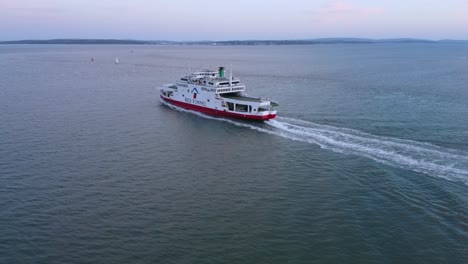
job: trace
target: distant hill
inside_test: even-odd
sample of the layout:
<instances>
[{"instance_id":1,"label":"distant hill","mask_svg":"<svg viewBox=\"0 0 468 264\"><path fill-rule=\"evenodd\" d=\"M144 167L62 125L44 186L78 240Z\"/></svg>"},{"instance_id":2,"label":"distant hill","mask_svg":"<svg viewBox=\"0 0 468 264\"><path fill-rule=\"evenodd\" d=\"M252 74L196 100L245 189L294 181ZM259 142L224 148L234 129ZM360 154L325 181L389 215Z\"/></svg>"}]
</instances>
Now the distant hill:
<instances>
[{"instance_id":1,"label":"distant hill","mask_svg":"<svg viewBox=\"0 0 468 264\"><path fill-rule=\"evenodd\" d=\"M403 38L398 38L394 39L386 39L376 40L377 42L382 43L436 43L439 41L427 40L421 39Z\"/></svg>"},{"instance_id":2,"label":"distant hill","mask_svg":"<svg viewBox=\"0 0 468 264\"><path fill-rule=\"evenodd\" d=\"M111 44L146 45L298 45L321 44L369 44L392 43L441 43L468 44L468 40L440 40L436 41L432 40L416 39L407 38L387 39L348 38L319 38L317 39L282 40L240 40L218 41L212 41L208 40L200 41L176 41L154 40L136 40L114 39L61 39L39 40L24 40L4 41L0 41L0 44Z\"/></svg>"},{"instance_id":3,"label":"distant hill","mask_svg":"<svg viewBox=\"0 0 468 264\"><path fill-rule=\"evenodd\" d=\"M0 44L129 44L134 45L155 44L176 44L176 42L170 41L156 41L134 40L110 39L52 39L48 40L26 40L4 41L0 41Z\"/></svg>"},{"instance_id":4,"label":"distant hill","mask_svg":"<svg viewBox=\"0 0 468 264\"><path fill-rule=\"evenodd\" d=\"M445 40L440 40L437 42L444 43L457 43L464 44L468 44L468 40L453 40L447 39Z\"/></svg>"}]
</instances>

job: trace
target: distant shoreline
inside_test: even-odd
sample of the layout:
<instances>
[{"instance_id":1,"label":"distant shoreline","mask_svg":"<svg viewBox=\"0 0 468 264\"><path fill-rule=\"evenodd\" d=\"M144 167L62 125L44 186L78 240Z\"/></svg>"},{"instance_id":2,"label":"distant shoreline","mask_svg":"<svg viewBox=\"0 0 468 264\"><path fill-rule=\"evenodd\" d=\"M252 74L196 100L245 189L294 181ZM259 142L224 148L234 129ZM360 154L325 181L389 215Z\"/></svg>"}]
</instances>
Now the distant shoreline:
<instances>
[{"instance_id":1,"label":"distant shoreline","mask_svg":"<svg viewBox=\"0 0 468 264\"><path fill-rule=\"evenodd\" d=\"M409 43L443 43L464 44L468 44L468 40L430 40L406 38L392 39L376 39L354 38L321 38L319 39L287 40L239 40L217 41L176 41L154 40L134 40L112 39L60 39L38 40L24 40L0 41L0 44L78 44L82 45L97 44L110 44L133 45L303 45L326 44L377 44L400 43L408 44Z\"/></svg>"}]
</instances>

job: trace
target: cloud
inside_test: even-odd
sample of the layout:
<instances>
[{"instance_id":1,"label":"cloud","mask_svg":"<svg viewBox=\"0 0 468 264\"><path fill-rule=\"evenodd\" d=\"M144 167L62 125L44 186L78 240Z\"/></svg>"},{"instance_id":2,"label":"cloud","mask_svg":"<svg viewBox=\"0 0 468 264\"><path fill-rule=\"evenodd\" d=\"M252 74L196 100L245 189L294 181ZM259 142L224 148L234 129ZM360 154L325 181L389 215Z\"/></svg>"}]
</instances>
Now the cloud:
<instances>
[{"instance_id":1,"label":"cloud","mask_svg":"<svg viewBox=\"0 0 468 264\"><path fill-rule=\"evenodd\" d=\"M468 1L466 1L462 3L461 7L457 10L455 11L453 15L456 21L460 23L464 23L464 24L468 23Z\"/></svg>"},{"instance_id":2,"label":"cloud","mask_svg":"<svg viewBox=\"0 0 468 264\"><path fill-rule=\"evenodd\" d=\"M0 22L6 23L5 21L12 23L18 23L17 20L25 21L30 20L30 21L34 20L36 22L43 20L55 20L57 17L64 16L66 12L66 10L59 8L35 7L9 7L0 10Z\"/></svg>"},{"instance_id":3,"label":"cloud","mask_svg":"<svg viewBox=\"0 0 468 264\"><path fill-rule=\"evenodd\" d=\"M7 7L2 9L7 12L22 13L60 13L66 11L63 9L59 8L55 8L37 7Z\"/></svg>"},{"instance_id":4,"label":"cloud","mask_svg":"<svg viewBox=\"0 0 468 264\"><path fill-rule=\"evenodd\" d=\"M362 6L354 4L344 1L334 1L329 3L315 13L316 18L320 23L325 24L331 24L329 25L347 23L354 24L370 18L374 18L380 15L386 11L380 7L372 7Z\"/></svg>"}]
</instances>

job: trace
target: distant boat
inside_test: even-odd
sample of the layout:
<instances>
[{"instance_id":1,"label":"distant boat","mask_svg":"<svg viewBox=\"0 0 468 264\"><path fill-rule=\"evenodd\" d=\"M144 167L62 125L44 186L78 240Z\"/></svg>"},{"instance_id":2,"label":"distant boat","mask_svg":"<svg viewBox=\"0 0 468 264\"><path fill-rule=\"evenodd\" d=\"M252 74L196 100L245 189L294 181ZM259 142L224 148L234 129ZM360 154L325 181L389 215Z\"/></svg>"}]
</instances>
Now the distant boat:
<instances>
[{"instance_id":1,"label":"distant boat","mask_svg":"<svg viewBox=\"0 0 468 264\"><path fill-rule=\"evenodd\" d=\"M115 57L115 64L119 64L119 62L118 57Z\"/></svg>"}]
</instances>

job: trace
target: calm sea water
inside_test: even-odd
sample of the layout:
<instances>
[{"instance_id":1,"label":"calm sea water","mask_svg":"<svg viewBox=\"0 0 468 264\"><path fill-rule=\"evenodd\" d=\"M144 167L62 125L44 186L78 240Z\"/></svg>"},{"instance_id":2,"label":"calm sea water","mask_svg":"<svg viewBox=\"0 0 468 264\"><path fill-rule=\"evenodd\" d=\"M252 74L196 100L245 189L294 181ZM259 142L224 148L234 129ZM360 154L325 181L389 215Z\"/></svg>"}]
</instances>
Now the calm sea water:
<instances>
[{"instance_id":1,"label":"calm sea water","mask_svg":"<svg viewBox=\"0 0 468 264\"><path fill-rule=\"evenodd\" d=\"M379 263L468 263L468 45L418 44L369 45L249 46L0 46L0 263ZM190 69L231 65L235 75L246 83L249 94L274 98L281 103L277 120L259 123L213 118L163 105L159 102L157 86L172 82Z\"/></svg>"}]
</instances>

